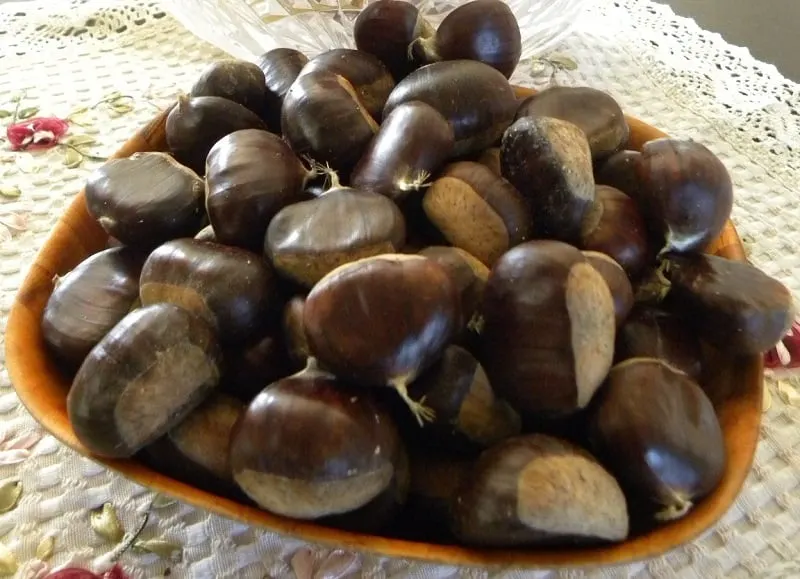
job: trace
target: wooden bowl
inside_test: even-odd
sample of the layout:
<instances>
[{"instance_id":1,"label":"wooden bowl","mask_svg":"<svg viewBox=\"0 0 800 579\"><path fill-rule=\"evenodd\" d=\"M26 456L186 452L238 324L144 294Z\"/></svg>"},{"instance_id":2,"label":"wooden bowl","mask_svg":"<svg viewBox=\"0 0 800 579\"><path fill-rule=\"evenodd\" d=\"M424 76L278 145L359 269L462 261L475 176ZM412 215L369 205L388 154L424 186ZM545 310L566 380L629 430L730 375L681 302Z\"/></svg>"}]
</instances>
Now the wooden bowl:
<instances>
[{"instance_id":1,"label":"wooden bowl","mask_svg":"<svg viewBox=\"0 0 800 579\"><path fill-rule=\"evenodd\" d=\"M246 523L313 542L390 556L457 565L491 566L495 565L548 568L618 564L654 557L690 541L714 524L732 505L750 469L758 438L762 406L762 384L763 370L760 356L729 360L719 367L710 390L724 431L728 460L723 480L713 493L704 499L684 518L618 544L591 548L507 550L470 548L413 542L346 532L277 516L198 489L154 471L133 460L111 460L92 456L76 437L67 418L66 399L69 384L59 373L45 349L40 324L44 307L52 290L54 275L63 275L89 255L105 247L108 237L88 212L81 191L55 226L32 266L19 291L9 317L6 336L7 366L18 395L31 414L58 439L68 446L144 486L191 504ZM128 156L137 151L165 151L165 110L123 146L114 157ZM743 249L733 225L729 222L722 236L708 251L731 259L745 260ZM664 136L662 132L634 118L628 118L631 128L631 148L640 148L644 142ZM531 93L526 89L517 89L520 97Z\"/></svg>"}]
</instances>

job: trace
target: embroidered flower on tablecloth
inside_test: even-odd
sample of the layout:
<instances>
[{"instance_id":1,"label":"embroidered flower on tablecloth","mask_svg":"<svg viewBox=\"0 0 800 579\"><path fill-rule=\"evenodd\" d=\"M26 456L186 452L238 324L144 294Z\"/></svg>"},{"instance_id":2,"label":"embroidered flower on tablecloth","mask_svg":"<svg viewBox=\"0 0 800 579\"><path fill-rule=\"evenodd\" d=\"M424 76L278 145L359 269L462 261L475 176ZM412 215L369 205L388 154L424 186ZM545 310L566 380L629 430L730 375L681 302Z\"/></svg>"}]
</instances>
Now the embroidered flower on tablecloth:
<instances>
[{"instance_id":1,"label":"embroidered flower on tablecloth","mask_svg":"<svg viewBox=\"0 0 800 579\"><path fill-rule=\"evenodd\" d=\"M125 572L119 565L115 565L111 568L101 574L97 574L87 569L72 567L55 571L44 576L43 579L130 579Z\"/></svg>"},{"instance_id":2,"label":"embroidered flower on tablecloth","mask_svg":"<svg viewBox=\"0 0 800 579\"><path fill-rule=\"evenodd\" d=\"M794 321L794 322L782 340L772 349L765 354L764 360L766 369L777 375L785 373L785 371L796 371L800 370L800 317Z\"/></svg>"},{"instance_id":3,"label":"embroidered flower on tablecloth","mask_svg":"<svg viewBox=\"0 0 800 579\"><path fill-rule=\"evenodd\" d=\"M6 132L12 151L35 150L46 149L56 146L69 129L69 123L65 120L55 117L38 117L7 125Z\"/></svg>"},{"instance_id":4,"label":"embroidered flower on tablecloth","mask_svg":"<svg viewBox=\"0 0 800 579\"><path fill-rule=\"evenodd\" d=\"M313 551L307 547L301 547L291 556L290 565L297 579L341 579L360 569L361 561L357 554L340 550L334 550L325 555L319 563L315 566L315 557Z\"/></svg>"}]
</instances>

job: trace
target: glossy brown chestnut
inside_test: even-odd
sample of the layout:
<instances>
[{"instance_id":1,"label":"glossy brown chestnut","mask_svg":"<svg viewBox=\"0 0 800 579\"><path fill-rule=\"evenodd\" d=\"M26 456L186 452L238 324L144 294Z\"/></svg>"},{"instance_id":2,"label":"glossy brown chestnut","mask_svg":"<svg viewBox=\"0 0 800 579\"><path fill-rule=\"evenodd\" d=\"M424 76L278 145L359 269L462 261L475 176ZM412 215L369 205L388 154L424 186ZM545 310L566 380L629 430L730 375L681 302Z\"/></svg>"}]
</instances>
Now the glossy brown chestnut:
<instances>
[{"instance_id":1,"label":"glossy brown chestnut","mask_svg":"<svg viewBox=\"0 0 800 579\"><path fill-rule=\"evenodd\" d=\"M362 259L335 269L316 284L307 297L304 312L305 333L312 353L324 366L345 380L367 387L387 386L396 390L421 422L432 417L430 410L409 398L406 387L438 359L460 326L461 314L456 289L444 269L433 261L418 255L389 254Z\"/></svg>"},{"instance_id":2,"label":"glossy brown chestnut","mask_svg":"<svg viewBox=\"0 0 800 579\"><path fill-rule=\"evenodd\" d=\"M640 151L622 150L612 155L607 159L600 162L595 172L595 180L598 185L606 185L617 189L638 202L639 196L639 186L637 172L637 166L641 158Z\"/></svg>"},{"instance_id":3,"label":"glossy brown chestnut","mask_svg":"<svg viewBox=\"0 0 800 579\"><path fill-rule=\"evenodd\" d=\"M624 270L630 278L637 279L649 264L655 261L655 251L651 251L647 227L636 202L619 190L609 186L597 185L595 189L595 200L585 215L581 228L581 236L580 247L585 250L603 253L614 259Z\"/></svg>"},{"instance_id":4,"label":"glossy brown chestnut","mask_svg":"<svg viewBox=\"0 0 800 579\"><path fill-rule=\"evenodd\" d=\"M222 59L208 65L201 73L191 88L189 93L191 97L211 96L225 98L243 106L259 116L263 113L266 102L266 92L265 75L259 66L248 61L233 59Z\"/></svg>"},{"instance_id":5,"label":"glossy brown chestnut","mask_svg":"<svg viewBox=\"0 0 800 579\"><path fill-rule=\"evenodd\" d=\"M634 304L634 294L632 285L624 269L612 258L605 254L591 251L582 251L584 257L602 276L609 287L614 304L616 324L617 329L624 323Z\"/></svg>"},{"instance_id":6,"label":"glossy brown chestnut","mask_svg":"<svg viewBox=\"0 0 800 579\"><path fill-rule=\"evenodd\" d=\"M454 143L453 131L445 118L429 105L416 101L399 105L384 120L377 135L370 143L352 173L350 181L351 186L384 195L398 202L409 195L420 191L429 184L431 176L435 175L452 154Z\"/></svg>"},{"instance_id":7,"label":"glossy brown chestnut","mask_svg":"<svg viewBox=\"0 0 800 579\"><path fill-rule=\"evenodd\" d=\"M513 119L517 106L516 97L507 79L498 71L483 63L469 60L455 60L430 64L416 70L399 82L390 95L383 113L383 118L387 118L393 109L403 103L418 100L431 105L451 124L455 137L454 156L461 156L479 152L496 143Z\"/></svg>"},{"instance_id":8,"label":"glossy brown chestnut","mask_svg":"<svg viewBox=\"0 0 800 579\"><path fill-rule=\"evenodd\" d=\"M199 175L204 175L206 158L213 145L223 137L235 131L246 129L267 129L265 123L254 113L242 105L221 97L210 96L206 97L181 97L168 115L166 122L166 139L170 151L180 163L190 168Z\"/></svg>"},{"instance_id":9,"label":"glossy brown chestnut","mask_svg":"<svg viewBox=\"0 0 800 579\"><path fill-rule=\"evenodd\" d=\"M295 363L289 358L284 341L277 330L271 330L245 344L223 349L224 365L219 387L220 391L231 395L248 404L266 385L299 371L305 366L305 359L300 363Z\"/></svg>"},{"instance_id":10,"label":"glossy brown chestnut","mask_svg":"<svg viewBox=\"0 0 800 579\"><path fill-rule=\"evenodd\" d=\"M531 211L520 193L505 179L496 175L484 164L464 161L448 165L426 191L423 200L423 208L428 218L451 244L468 252L490 267L510 248L530 238L532 221Z\"/></svg>"},{"instance_id":11,"label":"glossy brown chestnut","mask_svg":"<svg viewBox=\"0 0 800 579\"><path fill-rule=\"evenodd\" d=\"M613 300L607 283L576 248L559 241L538 240L523 243L504 254L493 269L485 290L483 304L484 327L481 335L483 348L481 359L496 393L510 402L519 413L564 416L585 407L605 378L612 364L615 329L615 316Z\"/></svg>"},{"instance_id":12,"label":"glossy brown chestnut","mask_svg":"<svg viewBox=\"0 0 800 579\"><path fill-rule=\"evenodd\" d=\"M472 321L478 310L483 298L483 293L490 274L489 268L475 257L460 248L448 246L430 246L417 252L421 255L434 261L442 267L449 276L459 294L463 322L467 324Z\"/></svg>"},{"instance_id":13,"label":"glossy brown chestnut","mask_svg":"<svg viewBox=\"0 0 800 579\"><path fill-rule=\"evenodd\" d=\"M328 273L340 265L365 257L398 251L404 244L406 231L404 217L393 200L378 194L337 186L315 199L288 206L279 212L270 223L266 237L264 251L278 272L284 276L306 287L310 288Z\"/></svg>"},{"instance_id":14,"label":"glossy brown chestnut","mask_svg":"<svg viewBox=\"0 0 800 579\"><path fill-rule=\"evenodd\" d=\"M617 365L611 370L607 383L598 394L598 400L591 419L591 439L599 457L615 475L631 500L643 500L651 508L657 520L672 520L684 516L696 500L712 491L722 478L726 459L725 442L712 404L701 388L686 375L660 360L644 358L633 358Z\"/></svg>"},{"instance_id":15,"label":"glossy brown chestnut","mask_svg":"<svg viewBox=\"0 0 800 579\"><path fill-rule=\"evenodd\" d=\"M482 152L476 161L488 167L496 176L502 176L502 172L500 159L501 147L490 147Z\"/></svg>"},{"instance_id":16,"label":"glossy brown chestnut","mask_svg":"<svg viewBox=\"0 0 800 579\"><path fill-rule=\"evenodd\" d=\"M312 519L349 512L364 506L380 494L391 484L402 449L401 442L391 417L362 390L353 388L311 365L303 371L267 386L251 403L234 428L231 440L231 464L234 478L243 491L263 508L275 513L300 519Z\"/></svg>"},{"instance_id":17,"label":"glossy brown chestnut","mask_svg":"<svg viewBox=\"0 0 800 579\"><path fill-rule=\"evenodd\" d=\"M55 279L53 291L48 298L42 317L42 337L49 350L70 370L77 369L95 345L120 321L135 307L139 296L139 278L142 265L146 256L124 247L117 247L101 251L87 258L68 273Z\"/></svg>"},{"instance_id":18,"label":"glossy brown chestnut","mask_svg":"<svg viewBox=\"0 0 800 579\"><path fill-rule=\"evenodd\" d=\"M171 239L193 235L201 226L205 215L203 209L203 180L193 171L179 164L170 155L154 152L135 153L127 158L112 159L91 173L85 185L86 206L89 212L107 233L127 245L149 249Z\"/></svg>"},{"instance_id":19,"label":"glossy brown chestnut","mask_svg":"<svg viewBox=\"0 0 800 579\"><path fill-rule=\"evenodd\" d=\"M293 363L304 365L311 355L303 324L303 312L305 305L305 298L302 296L294 296L285 304L282 321L282 327L288 355Z\"/></svg>"},{"instance_id":20,"label":"glossy brown chestnut","mask_svg":"<svg viewBox=\"0 0 800 579\"><path fill-rule=\"evenodd\" d=\"M173 303L204 318L216 328L220 342L227 344L243 342L254 335L263 327L274 301L275 286L274 273L261 256L248 251L219 244L188 239L180 239L165 243L150 254L143 267L140 282L140 295L142 304L147 305L162 302Z\"/></svg>"},{"instance_id":21,"label":"glossy brown chestnut","mask_svg":"<svg viewBox=\"0 0 800 579\"><path fill-rule=\"evenodd\" d=\"M593 159L602 160L624 147L631 132L622 110L616 100L605 92L589 87L554 86L546 89L526 99L519 107L516 118L527 116L540 116L556 118L571 122L584 131L589 143Z\"/></svg>"},{"instance_id":22,"label":"glossy brown chestnut","mask_svg":"<svg viewBox=\"0 0 800 579\"><path fill-rule=\"evenodd\" d=\"M212 225L209 224L201 229L194 237L194 239L200 241L213 242L217 242L216 235Z\"/></svg>"},{"instance_id":23,"label":"glossy brown chestnut","mask_svg":"<svg viewBox=\"0 0 800 579\"><path fill-rule=\"evenodd\" d=\"M452 530L462 543L491 547L551 544L555 542L590 543L623 541L628 535L628 514L625 497L616 480L586 451L564 440L540 434L533 434L508 439L484 452L464 479L452 504Z\"/></svg>"},{"instance_id":24,"label":"glossy brown chestnut","mask_svg":"<svg viewBox=\"0 0 800 579\"><path fill-rule=\"evenodd\" d=\"M516 18L507 3L497 0L473 0L459 6L444 18L434 35L416 40L412 44L412 49L426 62L465 59L479 61L495 68L507 78L513 73L520 59L522 49L520 29Z\"/></svg>"},{"instance_id":25,"label":"glossy brown chestnut","mask_svg":"<svg viewBox=\"0 0 800 579\"><path fill-rule=\"evenodd\" d=\"M206 164L206 210L219 242L260 252L263 248L267 227L274 216L283 208L302 199L306 183L316 175L315 171L306 167L294 153L286 142L276 135L263 130L247 129L229 134L216 143L209 152Z\"/></svg>"},{"instance_id":26,"label":"glossy brown chestnut","mask_svg":"<svg viewBox=\"0 0 800 579\"><path fill-rule=\"evenodd\" d=\"M533 214L534 236L574 243L579 242L582 222L595 197L595 188L590 148L584 132L571 122L547 117L520 117L503 135L501 147L501 172L527 201Z\"/></svg>"},{"instance_id":27,"label":"glossy brown chestnut","mask_svg":"<svg viewBox=\"0 0 800 579\"><path fill-rule=\"evenodd\" d=\"M79 440L92 454L112 458L129 457L164 434L183 420L218 385L221 357L214 330L206 321L175 305L160 303L137 309L126 316L94 347L80 367L67 397L67 406L70 422Z\"/></svg>"},{"instance_id":28,"label":"glossy brown chestnut","mask_svg":"<svg viewBox=\"0 0 800 579\"><path fill-rule=\"evenodd\" d=\"M319 163L327 164L343 176L347 177L380 127L369 113L352 85L343 77L327 71L319 70L300 75L285 96L281 115L281 124L283 135L296 154L309 156Z\"/></svg>"},{"instance_id":29,"label":"glossy brown chestnut","mask_svg":"<svg viewBox=\"0 0 800 579\"><path fill-rule=\"evenodd\" d=\"M788 331L795 315L792 295L786 286L748 263L729 260L721 257L703 254L668 254L665 260L664 271L670 283L667 299L690 320L699 335L714 346L725 352L733 354L761 354L773 347Z\"/></svg>"},{"instance_id":30,"label":"glossy brown chestnut","mask_svg":"<svg viewBox=\"0 0 800 579\"><path fill-rule=\"evenodd\" d=\"M277 132L281 126L281 111L284 97L309 59L304 54L295 49L289 48L275 48L260 56L257 63L264 75L266 84L265 107L263 114L269 128Z\"/></svg>"}]
</instances>

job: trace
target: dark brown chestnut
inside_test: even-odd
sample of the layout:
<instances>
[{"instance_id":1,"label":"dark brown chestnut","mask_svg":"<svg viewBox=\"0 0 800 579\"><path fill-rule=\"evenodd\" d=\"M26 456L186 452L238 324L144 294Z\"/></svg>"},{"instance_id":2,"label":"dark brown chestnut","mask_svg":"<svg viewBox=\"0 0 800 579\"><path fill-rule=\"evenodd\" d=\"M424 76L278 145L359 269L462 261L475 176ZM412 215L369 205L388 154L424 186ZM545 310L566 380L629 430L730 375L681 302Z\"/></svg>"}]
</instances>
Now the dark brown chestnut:
<instances>
[{"instance_id":1,"label":"dark brown chestnut","mask_svg":"<svg viewBox=\"0 0 800 579\"><path fill-rule=\"evenodd\" d=\"M213 145L223 137L235 131L246 129L268 129L260 117L242 105L224 98L212 96L204 97L189 97L181 96L173 109L169 112L166 122L166 139L170 151L180 163L188 167L200 175L204 175L206 159Z\"/></svg>"},{"instance_id":2,"label":"dark brown chestnut","mask_svg":"<svg viewBox=\"0 0 800 579\"><path fill-rule=\"evenodd\" d=\"M267 227L274 216L283 208L302 199L304 189L308 181L316 175L316 171L306 167L294 153L286 142L276 135L263 130L247 129L229 134L216 143L209 152L206 165L206 210L219 242L260 252L263 248Z\"/></svg>"},{"instance_id":3,"label":"dark brown chestnut","mask_svg":"<svg viewBox=\"0 0 800 579\"><path fill-rule=\"evenodd\" d=\"M430 246L417 252L421 255L434 261L441 266L450 277L460 297L461 310L464 323L471 323L478 310L483 298L483 294L490 272L489 268L475 257L460 248L448 246Z\"/></svg>"},{"instance_id":4,"label":"dark brown chestnut","mask_svg":"<svg viewBox=\"0 0 800 579\"><path fill-rule=\"evenodd\" d=\"M92 454L112 458L129 457L164 434L183 420L217 385L220 374L221 354L213 328L205 320L172 304L160 303L136 309L124 318L93 348L80 367L67 397L67 408L70 422L78 439Z\"/></svg>"},{"instance_id":5,"label":"dark brown chestnut","mask_svg":"<svg viewBox=\"0 0 800 579\"><path fill-rule=\"evenodd\" d=\"M552 117L571 122L584 131L589 143L593 159L602 160L624 147L629 138L630 130L624 115L617 101L609 94L591 87L553 86L529 97L521 104L517 112L516 118L527 116Z\"/></svg>"},{"instance_id":6,"label":"dark brown chestnut","mask_svg":"<svg viewBox=\"0 0 800 579\"><path fill-rule=\"evenodd\" d=\"M264 250L277 271L286 277L306 287L310 288L328 273L340 265L365 257L398 251L404 245L406 232L404 217L392 200L379 194L343 187L335 187L317 198L288 206L279 212L270 223L267 232Z\"/></svg>"},{"instance_id":7,"label":"dark brown chestnut","mask_svg":"<svg viewBox=\"0 0 800 579\"><path fill-rule=\"evenodd\" d=\"M430 184L429 180L451 156L454 144L453 131L445 118L429 105L416 101L399 105L384 120L378 133L368 146L352 173L350 183L352 187L379 193L399 202L408 195L421 190Z\"/></svg>"},{"instance_id":8,"label":"dark brown chestnut","mask_svg":"<svg viewBox=\"0 0 800 579\"><path fill-rule=\"evenodd\" d=\"M591 418L591 439L599 457L614 474L631 500L643 501L650 506L657 520L672 520L682 517L690 510L695 500L711 492L721 480L726 460L726 451L722 431L712 404L701 388L686 375L660 360L645 358L633 358L615 366L609 374L608 381L598 394L598 401Z\"/></svg>"},{"instance_id":9,"label":"dark brown chestnut","mask_svg":"<svg viewBox=\"0 0 800 579\"><path fill-rule=\"evenodd\" d=\"M602 275L609 288L614 304L616 324L618 328L624 323L634 304L634 294L632 285L626 273L620 264L606 254L590 251L583 251L584 258Z\"/></svg>"},{"instance_id":10,"label":"dark brown chestnut","mask_svg":"<svg viewBox=\"0 0 800 579\"><path fill-rule=\"evenodd\" d=\"M303 324L303 312L305 305L305 298L302 296L294 296L285 304L282 321L282 327L288 355L293 363L304 365L311 355Z\"/></svg>"},{"instance_id":11,"label":"dark brown chestnut","mask_svg":"<svg viewBox=\"0 0 800 579\"><path fill-rule=\"evenodd\" d=\"M318 163L327 164L343 176L347 177L380 127L360 100L355 89L344 77L322 70L300 74L284 98L281 121L283 135L297 155L309 155Z\"/></svg>"},{"instance_id":12,"label":"dark brown chestnut","mask_svg":"<svg viewBox=\"0 0 800 579\"><path fill-rule=\"evenodd\" d=\"M338 267L316 284L307 297L304 309L304 327L310 350L320 363L345 380L367 387L387 386L397 391L420 421L432 418L431 411L408 397L407 386L437 360L460 327L461 315L456 289L444 269L433 261L418 255L388 254L363 259Z\"/></svg>"},{"instance_id":13,"label":"dark brown chestnut","mask_svg":"<svg viewBox=\"0 0 800 579\"><path fill-rule=\"evenodd\" d=\"M691 322L699 336L722 351L733 354L762 354L774 346L788 331L795 316L792 294L783 284L748 263L705 254L667 254L663 267L669 285L668 301Z\"/></svg>"},{"instance_id":14,"label":"dark brown chestnut","mask_svg":"<svg viewBox=\"0 0 800 579\"><path fill-rule=\"evenodd\" d=\"M511 403L518 412L555 416L569 414L585 407L605 378L612 364L615 329L615 314L612 296L605 280L588 262L578 249L559 241L537 240L523 243L505 253L493 268L484 293L481 361L496 392Z\"/></svg>"},{"instance_id":15,"label":"dark brown chestnut","mask_svg":"<svg viewBox=\"0 0 800 579\"><path fill-rule=\"evenodd\" d=\"M488 167L496 176L502 176L502 172L500 158L501 151L500 147L490 147L482 152L475 161Z\"/></svg>"},{"instance_id":16,"label":"dark brown chestnut","mask_svg":"<svg viewBox=\"0 0 800 579\"><path fill-rule=\"evenodd\" d=\"M583 219L595 199L595 188L590 149L585 135L582 130L570 122L547 117L521 117L504 133L501 145L501 168L503 176L509 180L529 203L533 214L534 235L575 244L579 241Z\"/></svg>"},{"instance_id":17,"label":"dark brown chestnut","mask_svg":"<svg viewBox=\"0 0 800 579\"><path fill-rule=\"evenodd\" d=\"M333 376L316 368L313 363L303 371L267 386L251 403L234 428L231 440L231 463L234 479L244 492L263 508L274 513L300 519L312 519L349 512L364 506L383 492L391 483L402 452L402 444L391 418L364 390L350 387Z\"/></svg>"},{"instance_id":18,"label":"dark brown chestnut","mask_svg":"<svg viewBox=\"0 0 800 579\"><path fill-rule=\"evenodd\" d=\"M517 19L507 3L497 0L474 0L460 5L445 17L432 36L417 39L412 43L411 50L416 54L421 53L421 59L426 62L465 59L479 61L495 68L507 78L513 73L520 59L522 50L521 35Z\"/></svg>"},{"instance_id":19,"label":"dark brown chestnut","mask_svg":"<svg viewBox=\"0 0 800 579\"><path fill-rule=\"evenodd\" d=\"M266 92L265 75L259 66L247 61L235 59L222 59L208 65L201 73L191 88L189 93L191 97L202 97L207 96L222 97L242 105L259 116L263 113L266 102Z\"/></svg>"},{"instance_id":20,"label":"dark brown chestnut","mask_svg":"<svg viewBox=\"0 0 800 579\"><path fill-rule=\"evenodd\" d=\"M430 64L416 70L399 82L390 95L383 113L383 118L387 118L393 109L401 104L415 100L425 102L433 107L451 124L455 137L454 156L458 157L479 152L496 143L513 119L517 106L515 94L508 81L500 72L485 64L470 60L454 60Z\"/></svg>"},{"instance_id":21,"label":"dark brown chestnut","mask_svg":"<svg viewBox=\"0 0 800 579\"><path fill-rule=\"evenodd\" d=\"M65 275L55 278L53 291L48 298L42 317L42 337L49 350L70 370L77 369L95 345L120 321L127 315L136 304L139 294L139 276L145 256L123 246L104 250L90 256Z\"/></svg>"},{"instance_id":22,"label":"dark brown chestnut","mask_svg":"<svg viewBox=\"0 0 800 579\"><path fill-rule=\"evenodd\" d=\"M171 239L193 235L201 226L205 217L203 209L203 180L193 171L179 164L167 154L154 152L135 153L127 158L112 159L91 173L85 185L86 206L89 212L107 233L127 245L149 249Z\"/></svg>"},{"instance_id":23,"label":"dark brown chestnut","mask_svg":"<svg viewBox=\"0 0 800 579\"><path fill-rule=\"evenodd\" d=\"M209 224L204 227L198 232L195 234L194 239L199 241L212 242L217 242L216 235L212 225Z\"/></svg>"},{"instance_id":24,"label":"dark brown chestnut","mask_svg":"<svg viewBox=\"0 0 800 579\"><path fill-rule=\"evenodd\" d=\"M270 129L279 131L281 126L281 111L284 97L299 74L308 61L307 57L296 49L288 48L278 48L268 51L259 57L257 64L263 72L265 79L266 90L264 111L262 115Z\"/></svg>"},{"instance_id":25,"label":"dark brown chestnut","mask_svg":"<svg viewBox=\"0 0 800 579\"><path fill-rule=\"evenodd\" d=\"M603 253L614 259L624 270L630 278L637 279L647 266L655 260L655 251L651 251L647 227L635 201L617 189L603 185L596 185L595 190L595 199L584 217L581 229L580 247L585 250Z\"/></svg>"},{"instance_id":26,"label":"dark brown chestnut","mask_svg":"<svg viewBox=\"0 0 800 579\"><path fill-rule=\"evenodd\" d=\"M644 143L636 168L639 188L636 199L646 220L653 230L660 235L662 245L658 247L661 254L671 251L684 252L701 251L711 244L721 233L731 213L733 202L733 188L729 173L719 158L706 147L694 141L668 138L662 138Z\"/></svg>"},{"instance_id":27,"label":"dark brown chestnut","mask_svg":"<svg viewBox=\"0 0 800 579\"><path fill-rule=\"evenodd\" d=\"M274 273L260 255L242 249L191 239L180 239L165 243L151 253L144 264L140 281L140 297L144 305L164 302L176 304L206 319L217 329L220 341L227 344L242 342L254 335L262 328L274 300L275 288Z\"/></svg>"},{"instance_id":28,"label":"dark brown chestnut","mask_svg":"<svg viewBox=\"0 0 800 579\"><path fill-rule=\"evenodd\" d=\"M595 180L597 184L609 186L619 190L637 202L639 197L639 186L637 172L637 166L640 161L641 155L640 151L622 150L612 155L607 159L599 163L595 171Z\"/></svg>"},{"instance_id":29,"label":"dark brown chestnut","mask_svg":"<svg viewBox=\"0 0 800 579\"><path fill-rule=\"evenodd\" d=\"M426 191L423 200L423 208L429 220L453 246L462 248L490 267L509 249L530 238L532 221L531 212L521 194L505 179L496 175L484 164L464 161L448 165Z\"/></svg>"},{"instance_id":30,"label":"dark brown chestnut","mask_svg":"<svg viewBox=\"0 0 800 579\"><path fill-rule=\"evenodd\" d=\"M494 547L575 543L579 544L622 541L627 537L629 529L628 512L624 494L614 477L586 451L564 440L540 434L533 434L508 439L485 451L463 479L452 505L452 526L454 534L465 544Z\"/></svg>"},{"instance_id":31,"label":"dark brown chestnut","mask_svg":"<svg viewBox=\"0 0 800 579\"><path fill-rule=\"evenodd\" d=\"M229 394L246 403L250 402L266 385L299 371L305 366L305 359L298 364L289 359L283 339L276 330L271 330L246 343L223 349L224 365L219 387L219 391Z\"/></svg>"}]
</instances>

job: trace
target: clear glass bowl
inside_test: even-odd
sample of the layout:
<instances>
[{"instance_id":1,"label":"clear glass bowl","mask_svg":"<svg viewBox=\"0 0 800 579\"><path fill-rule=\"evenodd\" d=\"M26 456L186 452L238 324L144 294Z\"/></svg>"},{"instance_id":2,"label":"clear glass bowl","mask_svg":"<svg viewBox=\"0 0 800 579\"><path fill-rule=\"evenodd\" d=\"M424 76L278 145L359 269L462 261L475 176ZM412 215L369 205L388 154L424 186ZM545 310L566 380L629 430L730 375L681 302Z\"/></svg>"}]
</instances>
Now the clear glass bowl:
<instances>
[{"instance_id":1,"label":"clear glass bowl","mask_svg":"<svg viewBox=\"0 0 800 579\"><path fill-rule=\"evenodd\" d=\"M310 57L328 49L340 47L354 47L352 36L353 23L358 13L370 0L166 0L165 6L170 13L194 34L234 57L254 61L267 50L279 47L290 47L298 49ZM522 58L541 56L570 33L589 0L506 0L517 18L521 29L523 45ZM408 0L418 7L427 20L435 26L451 11L464 2L457 0Z\"/></svg>"}]
</instances>

